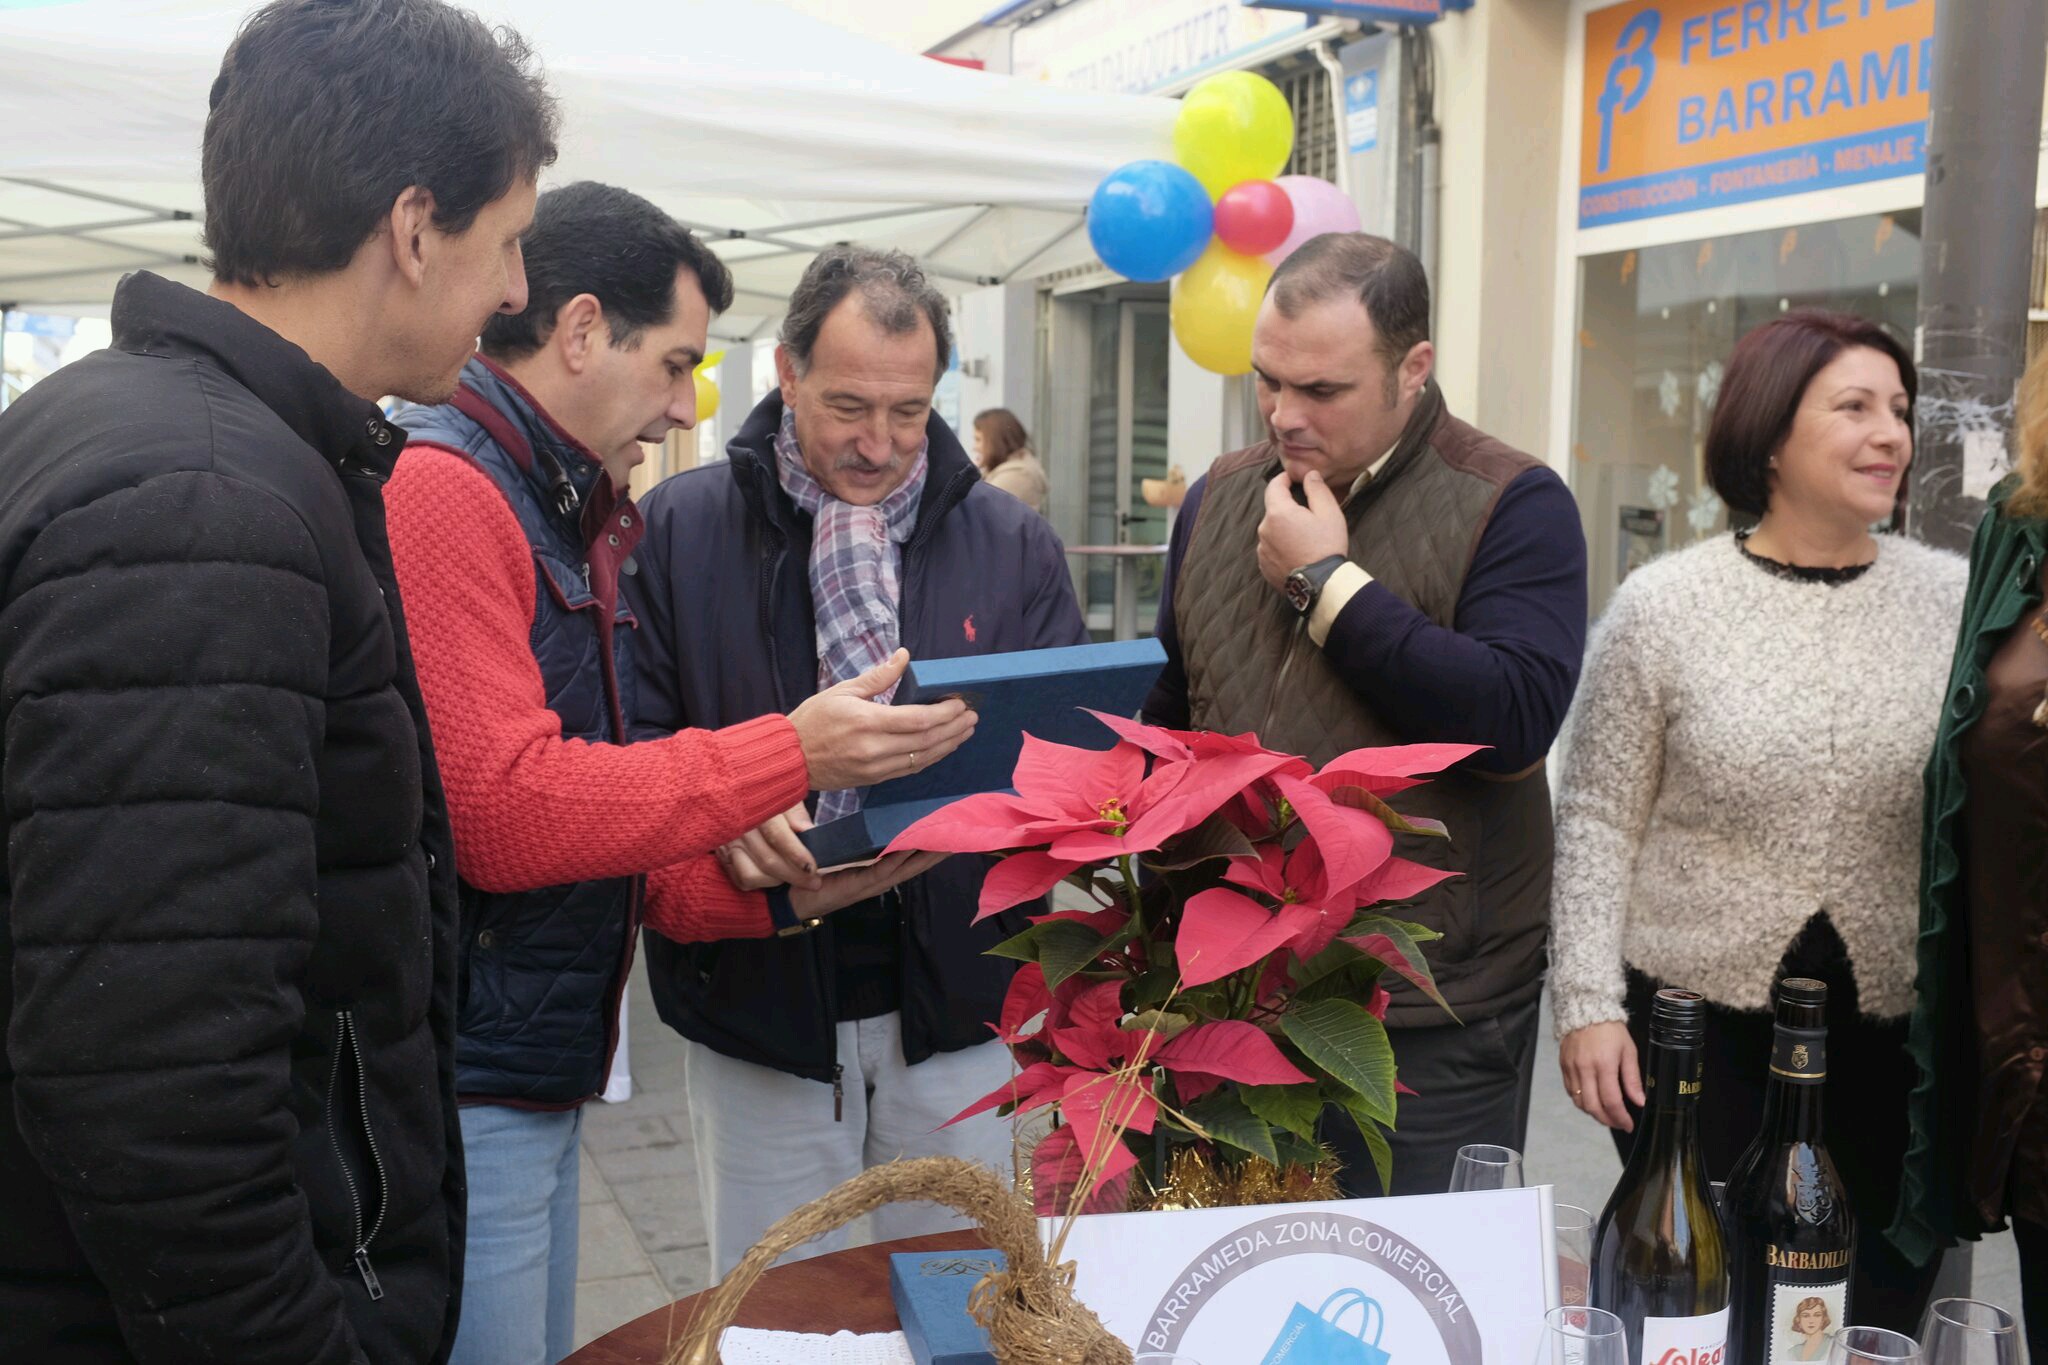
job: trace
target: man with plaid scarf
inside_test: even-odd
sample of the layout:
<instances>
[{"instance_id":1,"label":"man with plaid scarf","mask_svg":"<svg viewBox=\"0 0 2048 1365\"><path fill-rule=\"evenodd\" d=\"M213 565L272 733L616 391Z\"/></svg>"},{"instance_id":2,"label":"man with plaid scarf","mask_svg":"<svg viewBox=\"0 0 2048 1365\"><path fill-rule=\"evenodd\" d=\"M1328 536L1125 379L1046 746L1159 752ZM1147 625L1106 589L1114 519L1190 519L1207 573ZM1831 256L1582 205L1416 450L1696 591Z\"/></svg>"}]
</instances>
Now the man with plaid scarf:
<instances>
[{"instance_id":1,"label":"man with plaid scarf","mask_svg":"<svg viewBox=\"0 0 2048 1365\"><path fill-rule=\"evenodd\" d=\"M791 298L776 354L780 386L752 411L722 462L672 477L644 499L646 534L628 593L641 621L641 716L662 730L722 726L780 710L888 659L899 647L922 659L1071 645L1088 640L1060 543L1042 516L982 481L931 397L952 353L947 303L905 254L840 246L814 260ZM661 1016L688 1039L688 1094L714 1277L723 1277L773 1221L871 1165L917 1155L954 1154L1010 1169L1009 1127L991 1113L945 1129L939 1126L1009 1075L1010 1061L991 1033L1014 965L984 952L1025 926L1024 908L971 925L987 860L957 856L875 898L826 916L807 914L804 888L772 887L777 869L759 864L760 841L727 850L726 867L736 886L768 886L770 903L800 932L763 939L676 943L648 933L648 975ZM874 1235L885 1240L950 1226L934 1206L907 1206L874 1215ZM824 792L780 818L800 827L858 810L860 791ZM838 1238L810 1243L809 1255L843 1246Z\"/></svg>"}]
</instances>

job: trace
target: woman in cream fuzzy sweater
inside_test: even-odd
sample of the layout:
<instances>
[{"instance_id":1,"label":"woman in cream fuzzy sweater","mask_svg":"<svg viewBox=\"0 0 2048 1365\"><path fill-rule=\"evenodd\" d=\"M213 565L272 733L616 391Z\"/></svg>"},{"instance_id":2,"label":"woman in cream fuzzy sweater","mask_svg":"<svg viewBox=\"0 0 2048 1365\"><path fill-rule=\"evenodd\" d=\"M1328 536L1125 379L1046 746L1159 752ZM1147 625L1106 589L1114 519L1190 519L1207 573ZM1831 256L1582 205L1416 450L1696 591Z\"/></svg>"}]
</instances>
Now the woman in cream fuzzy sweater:
<instances>
[{"instance_id":1,"label":"woman in cream fuzzy sweater","mask_svg":"<svg viewBox=\"0 0 2048 1365\"><path fill-rule=\"evenodd\" d=\"M1770 1051L1772 986L1787 974L1829 983L1828 1143L1856 1207L1860 1240L1851 1297L1858 1321L1913 1331L1928 1283L1885 1242L1907 1133L1904 1103L1913 1072L1902 1046L1912 1001L1922 775L1941 702L1967 574L1961 557L1868 528L1889 519L1909 463L1916 374L1906 351L1877 325L1840 314L1792 313L1745 335L1731 356L1706 444L1707 475L1728 506L1762 519L1747 537L1725 536L1652 562L1626 579L1595 630L1568 730L1557 808L1551 981L1564 1082L1576 1105L1611 1128L1624 1153L1643 1097L1638 1060L1650 997L1663 985L1696 989L1712 1002L1701 1120L1709 1178L1722 1179L1759 1128Z\"/></svg>"}]
</instances>

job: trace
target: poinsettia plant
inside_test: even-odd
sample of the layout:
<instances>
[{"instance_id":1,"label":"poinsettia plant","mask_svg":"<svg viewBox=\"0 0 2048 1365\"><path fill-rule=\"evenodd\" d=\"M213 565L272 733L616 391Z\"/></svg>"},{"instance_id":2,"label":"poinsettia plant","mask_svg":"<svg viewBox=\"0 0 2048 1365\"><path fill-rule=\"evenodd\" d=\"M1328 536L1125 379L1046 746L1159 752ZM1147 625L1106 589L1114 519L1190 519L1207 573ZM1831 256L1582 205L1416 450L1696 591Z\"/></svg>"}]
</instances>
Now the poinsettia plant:
<instances>
[{"instance_id":1,"label":"poinsettia plant","mask_svg":"<svg viewBox=\"0 0 2048 1365\"><path fill-rule=\"evenodd\" d=\"M1420 946L1439 935L1374 908L1414 898L1451 874L1394 854L1395 833L1445 835L1440 824L1401 816L1384 800L1477 752L1473 746L1434 744L1353 750L1316 769L1303 758L1266 749L1255 737L1170 730L1094 713L1118 738L1103 752L1025 739L1010 792L971 796L923 818L895 840L889 849L1001 855L984 882L977 921L1042 896L1063 881L1082 889L1093 908L1052 910L992 951L1022 961L994 1030L1019 1063L1014 1077L951 1120L991 1110L1017 1115L1052 1106L1060 1120L1031 1152L1034 1196L1041 1214L1123 1208L1136 1174L1156 1184L1175 1149L1198 1143L1228 1163L1256 1157L1278 1168L1318 1165L1317 1120L1332 1105L1359 1126L1385 1186L1400 1084L1385 1021L1388 970L1443 1004Z\"/></svg>"}]
</instances>

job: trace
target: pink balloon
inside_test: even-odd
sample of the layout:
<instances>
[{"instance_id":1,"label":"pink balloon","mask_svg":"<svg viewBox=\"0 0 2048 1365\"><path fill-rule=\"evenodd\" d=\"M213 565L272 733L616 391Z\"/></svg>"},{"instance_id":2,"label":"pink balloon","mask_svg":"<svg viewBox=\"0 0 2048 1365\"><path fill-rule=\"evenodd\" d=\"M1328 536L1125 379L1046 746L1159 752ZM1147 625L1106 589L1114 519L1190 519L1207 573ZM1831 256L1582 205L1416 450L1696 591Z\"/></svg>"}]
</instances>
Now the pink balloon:
<instances>
[{"instance_id":1,"label":"pink balloon","mask_svg":"<svg viewBox=\"0 0 2048 1365\"><path fill-rule=\"evenodd\" d=\"M1284 190L1294 207L1293 228L1278 246L1263 257L1270 264L1277 266L1297 248L1311 238L1325 233L1358 231L1361 225L1358 209L1351 197L1331 182L1312 176L1293 175L1280 177L1274 182Z\"/></svg>"}]
</instances>

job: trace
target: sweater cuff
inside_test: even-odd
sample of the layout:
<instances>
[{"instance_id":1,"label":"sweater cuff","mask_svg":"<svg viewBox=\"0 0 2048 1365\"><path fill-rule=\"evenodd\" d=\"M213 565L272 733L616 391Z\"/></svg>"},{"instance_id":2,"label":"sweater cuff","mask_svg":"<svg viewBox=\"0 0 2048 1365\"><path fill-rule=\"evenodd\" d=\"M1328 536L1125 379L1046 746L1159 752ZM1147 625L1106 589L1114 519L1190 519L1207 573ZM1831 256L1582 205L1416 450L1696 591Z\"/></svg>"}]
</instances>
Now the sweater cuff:
<instances>
[{"instance_id":1,"label":"sweater cuff","mask_svg":"<svg viewBox=\"0 0 2048 1365\"><path fill-rule=\"evenodd\" d=\"M708 854L681 864L658 870L649 876L643 923L652 931L678 943L768 937L777 931L766 895L757 891L741 891L730 883L722 867Z\"/></svg>"},{"instance_id":2,"label":"sweater cuff","mask_svg":"<svg viewBox=\"0 0 2048 1365\"><path fill-rule=\"evenodd\" d=\"M782 812L804 801L810 789L806 758L793 725L784 714L768 714L715 731L728 776L743 805L749 804L749 797L765 800L766 810L763 819Z\"/></svg>"},{"instance_id":3,"label":"sweater cuff","mask_svg":"<svg viewBox=\"0 0 2048 1365\"><path fill-rule=\"evenodd\" d=\"M1319 595L1309 621L1309 635L1318 649L1322 646L1339 615L1355 594L1374 580L1363 567L1351 561L1346 561L1332 572Z\"/></svg>"},{"instance_id":4,"label":"sweater cuff","mask_svg":"<svg viewBox=\"0 0 2048 1365\"><path fill-rule=\"evenodd\" d=\"M1570 1033L1596 1024L1627 1021L1627 1012L1620 997L1609 997L1598 991L1559 990L1554 976L1552 982L1552 1010L1555 1036L1560 1040Z\"/></svg>"}]
</instances>

